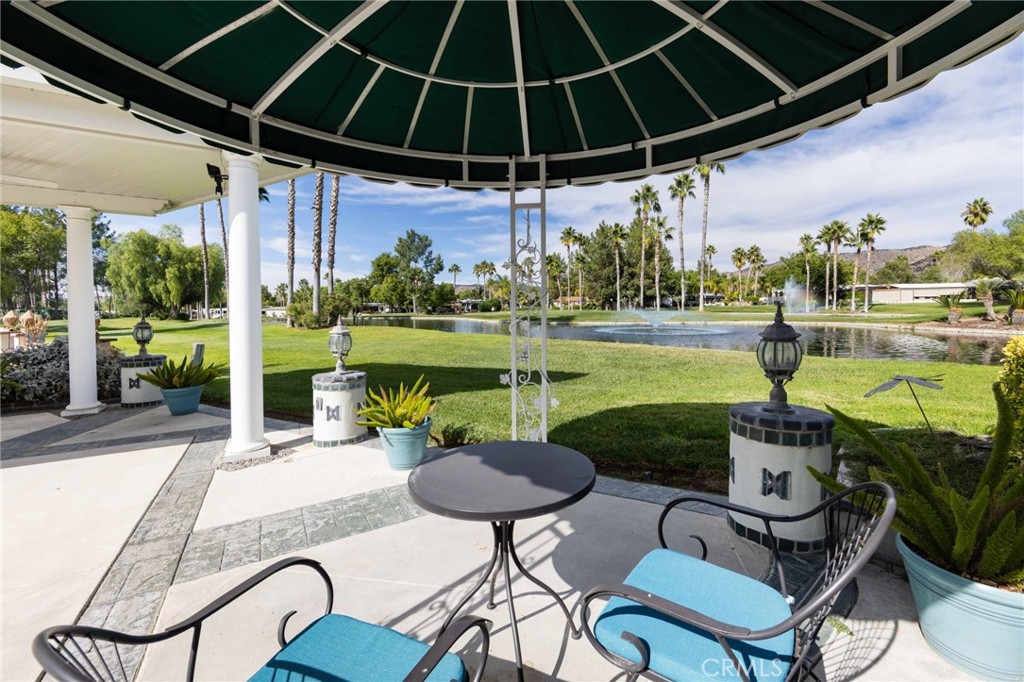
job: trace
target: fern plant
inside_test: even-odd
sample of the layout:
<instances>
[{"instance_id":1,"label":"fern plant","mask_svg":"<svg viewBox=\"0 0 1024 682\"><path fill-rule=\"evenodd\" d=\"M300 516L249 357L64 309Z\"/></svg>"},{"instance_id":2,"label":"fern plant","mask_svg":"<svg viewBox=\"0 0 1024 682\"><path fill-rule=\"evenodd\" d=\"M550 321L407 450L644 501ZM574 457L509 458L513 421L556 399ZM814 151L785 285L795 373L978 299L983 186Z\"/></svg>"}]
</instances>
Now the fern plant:
<instances>
[{"instance_id":1,"label":"fern plant","mask_svg":"<svg viewBox=\"0 0 1024 682\"><path fill-rule=\"evenodd\" d=\"M429 382L424 383L422 374L414 385L407 389L403 382L398 389L378 387L378 393L374 393L372 389L367 390L366 404L358 409L357 414L364 419L356 425L378 428L413 428L420 425L437 408L437 402L428 396Z\"/></svg>"},{"instance_id":2,"label":"fern plant","mask_svg":"<svg viewBox=\"0 0 1024 682\"><path fill-rule=\"evenodd\" d=\"M944 294L937 297L937 302L951 311L961 311L960 305L963 295L962 293L957 293L955 294Z\"/></svg>"},{"instance_id":3,"label":"fern plant","mask_svg":"<svg viewBox=\"0 0 1024 682\"><path fill-rule=\"evenodd\" d=\"M191 364L185 356L180 364L176 364L173 360L169 359L146 374L140 374L138 378L162 389L171 389L192 387L205 385L219 376L223 365L217 364L204 365L203 363Z\"/></svg>"},{"instance_id":4,"label":"fern plant","mask_svg":"<svg viewBox=\"0 0 1024 682\"><path fill-rule=\"evenodd\" d=\"M892 482L897 492L897 511L894 526L908 542L933 563L947 570L975 580L1010 586L1024 586L1024 467L1010 456L1016 437L1014 411L999 385L995 383L994 390L998 415L991 456L980 479L969 498L954 490L941 468L937 477L931 476L905 444L898 444L895 450L886 445L861 422L832 407L828 408L840 423L857 435L877 454L888 470L884 472L875 467L869 469L871 479ZM809 467L809 472L827 489L833 493L846 489L843 484Z\"/></svg>"}]
</instances>

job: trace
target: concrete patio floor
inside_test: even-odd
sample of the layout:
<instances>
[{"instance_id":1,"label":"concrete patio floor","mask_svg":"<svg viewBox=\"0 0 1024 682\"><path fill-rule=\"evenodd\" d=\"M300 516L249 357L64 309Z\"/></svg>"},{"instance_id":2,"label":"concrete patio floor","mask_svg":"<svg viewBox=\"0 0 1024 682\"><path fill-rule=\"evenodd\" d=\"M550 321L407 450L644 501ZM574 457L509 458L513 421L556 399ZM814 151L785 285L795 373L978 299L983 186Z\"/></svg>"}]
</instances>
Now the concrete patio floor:
<instances>
[{"instance_id":1,"label":"concrete patio floor","mask_svg":"<svg viewBox=\"0 0 1024 682\"><path fill-rule=\"evenodd\" d=\"M0 416L2 575L1 595L2 680L34 680L41 672L30 653L30 639L45 626L75 622L138 633L164 629L283 555L304 555L322 562L336 586L334 611L389 626L423 640L432 641L444 617L474 582L491 552L491 534L486 525L445 519L421 511L406 494L406 474L389 470L376 441L325 450L312 447L310 426L266 420L274 458L240 469L220 468L220 457L228 432L227 411L208 408L188 417L170 417L164 407L134 410L111 407L101 414L67 421L51 413L13 413ZM639 558L657 545L656 524L661 502L680 491L601 478L593 493L572 508L516 525L517 548L526 566L573 605L580 592L598 583L620 581ZM900 568L874 562L858 578L859 598L845 622L854 634L834 633L825 649L826 680L945 680L972 679L933 654L920 635L908 586ZM296 568L280 574L204 625L197 680L247 679L276 649L275 634L281 615L299 609L288 628L292 634L322 612L324 596L319 579L308 569ZM548 596L514 572L513 583L528 680L592 681L613 679L617 672L584 641L570 639L563 615ZM710 560L759 578L768 570L767 552L732 534L722 517L709 508L678 513L670 532L684 552L699 549L687 536L693 532L708 540ZM515 679L508 615L500 580L496 610L487 610L485 588L465 610L494 621L486 680ZM181 680L188 656L187 638L151 647L138 664L140 680ZM478 641L461 643L467 662L475 663Z\"/></svg>"}]
</instances>

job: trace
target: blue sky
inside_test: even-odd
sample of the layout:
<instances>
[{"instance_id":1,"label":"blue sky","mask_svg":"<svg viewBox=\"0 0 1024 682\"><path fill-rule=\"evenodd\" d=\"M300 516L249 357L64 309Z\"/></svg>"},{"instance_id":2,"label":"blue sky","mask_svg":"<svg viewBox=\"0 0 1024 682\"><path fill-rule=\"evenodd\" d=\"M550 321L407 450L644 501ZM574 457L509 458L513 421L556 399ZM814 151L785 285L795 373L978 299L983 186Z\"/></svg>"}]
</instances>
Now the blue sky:
<instances>
[{"instance_id":1,"label":"blue sky","mask_svg":"<svg viewBox=\"0 0 1024 682\"><path fill-rule=\"evenodd\" d=\"M753 152L727 164L727 174L713 177L709 223L709 242L717 248L716 264L724 268L734 247L758 244L770 261L795 250L799 236L837 218L855 225L868 211L882 214L888 221L887 231L877 240L879 249L948 243L953 233L964 227L959 215L967 201L984 196L995 209L989 224L995 226L1024 205L1024 37L965 67L938 75L928 86L890 102L875 105L831 129L811 132L794 142L769 150ZM393 247L396 238L410 228L431 237L447 268L454 261L462 267L461 283L472 282L472 264L485 259L500 265L508 255L508 194L419 188L372 183L350 176L341 179L341 204L338 233L336 275L342 278L365 275L374 256ZM557 247L557 234L567 225L590 234L601 220L627 223L633 216L629 198L640 181L583 188L569 187L548 191L548 228L550 241ZM261 204L262 282L272 288L286 279L286 183L270 186L271 203ZM312 277L311 254L313 175L298 180L296 279ZM115 231L155 230L167 222L182 226L187 243L198 243L198 207L149 218L110 216ZM684 227L687 253L694 254L700 242L700 194L688 202ZM668 175L647 179L660 191L670 224L676 225L676 209L667 198Z\"/></svg>"}]
</instances>

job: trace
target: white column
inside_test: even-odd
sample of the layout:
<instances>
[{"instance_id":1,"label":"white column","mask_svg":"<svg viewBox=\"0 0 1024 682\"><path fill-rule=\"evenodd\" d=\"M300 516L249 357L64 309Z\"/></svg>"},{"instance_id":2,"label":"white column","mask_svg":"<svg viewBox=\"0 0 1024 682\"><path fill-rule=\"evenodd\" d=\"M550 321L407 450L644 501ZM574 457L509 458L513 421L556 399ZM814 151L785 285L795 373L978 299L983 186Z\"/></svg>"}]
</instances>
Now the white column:
<instances>
[{"instance_id":1,"label":"white column","mask_svg":"<svg viewBox=\"0 0 1024 682\"><path fill-rule=\"evenodd\" d=\"M256 158L225 152L223 156L227 167L228 183L229 265L229 333L231 436L225 454L225 460L247 459L269 454L269 445L263 430L263 405L260 252L258 206L258 170Z\"/></svg>"},{"instance_id":2,"label":"white column","mask_svg":"<svg viewBox=\"0 0 1024 682\"><path fill-rule=\"evenodd\" d=\"M99 413L105 406L98 399L96 356L95 317L93 301L94 282L93 273L91 228L94 211L86 207L60 207L65 214L67 227L67 277L70 402L61 415L65 417Z\"/></svg>"}]
</instances>

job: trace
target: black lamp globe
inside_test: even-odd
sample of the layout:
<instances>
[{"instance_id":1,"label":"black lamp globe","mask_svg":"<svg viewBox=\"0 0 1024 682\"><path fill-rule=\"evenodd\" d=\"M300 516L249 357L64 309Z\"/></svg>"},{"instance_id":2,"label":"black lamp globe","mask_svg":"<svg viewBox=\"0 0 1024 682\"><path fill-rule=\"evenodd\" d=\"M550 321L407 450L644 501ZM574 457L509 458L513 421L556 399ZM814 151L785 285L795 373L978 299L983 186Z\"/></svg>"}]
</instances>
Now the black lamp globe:
<instances>
[{"instance_id":1,"label":"black lamp globe","mask_svg":"<svg viewBox=\"0 0 1024 682\"><path fill-rule=\"evenodd\" d=\"M760 334L761 339L756 350L758 362L773 386L769 397L770 401L766 409L778 412L791 412L792 408L788 404L788 397L783 385L791 380L801 363L803 352L798 340L801 335L791 326L785 323L782 311L782 304L778 303L773 324L767 326Z\"/></svg>"},{"instance_id":2,"label":"black lamp globe","mask_svg":"<svg viewBox=\"0 0 1024 682\"><path fill-rule=\"evenodd\" d=\"M134 327L132 331L132 337L138 343L140 347L138 355L143 356L149 355L145 347L152 339L154 335L153 327L146 321L144 313L139 321Z\"/></svg>"},{"instance_id":3,"label":"black lamp globe","mask_svg":"<svg viewBox=\"0 0 1024 682\"><path fill-rule=\"evenodd\" d=\"M352 341L350 330L345 326L341 324L339 317L339 322L329 331L329 348L331 352L337 359L335 373L342 373L346 369L344 360L349 353L352 347Z\"/></svg>"}]
</instances>

